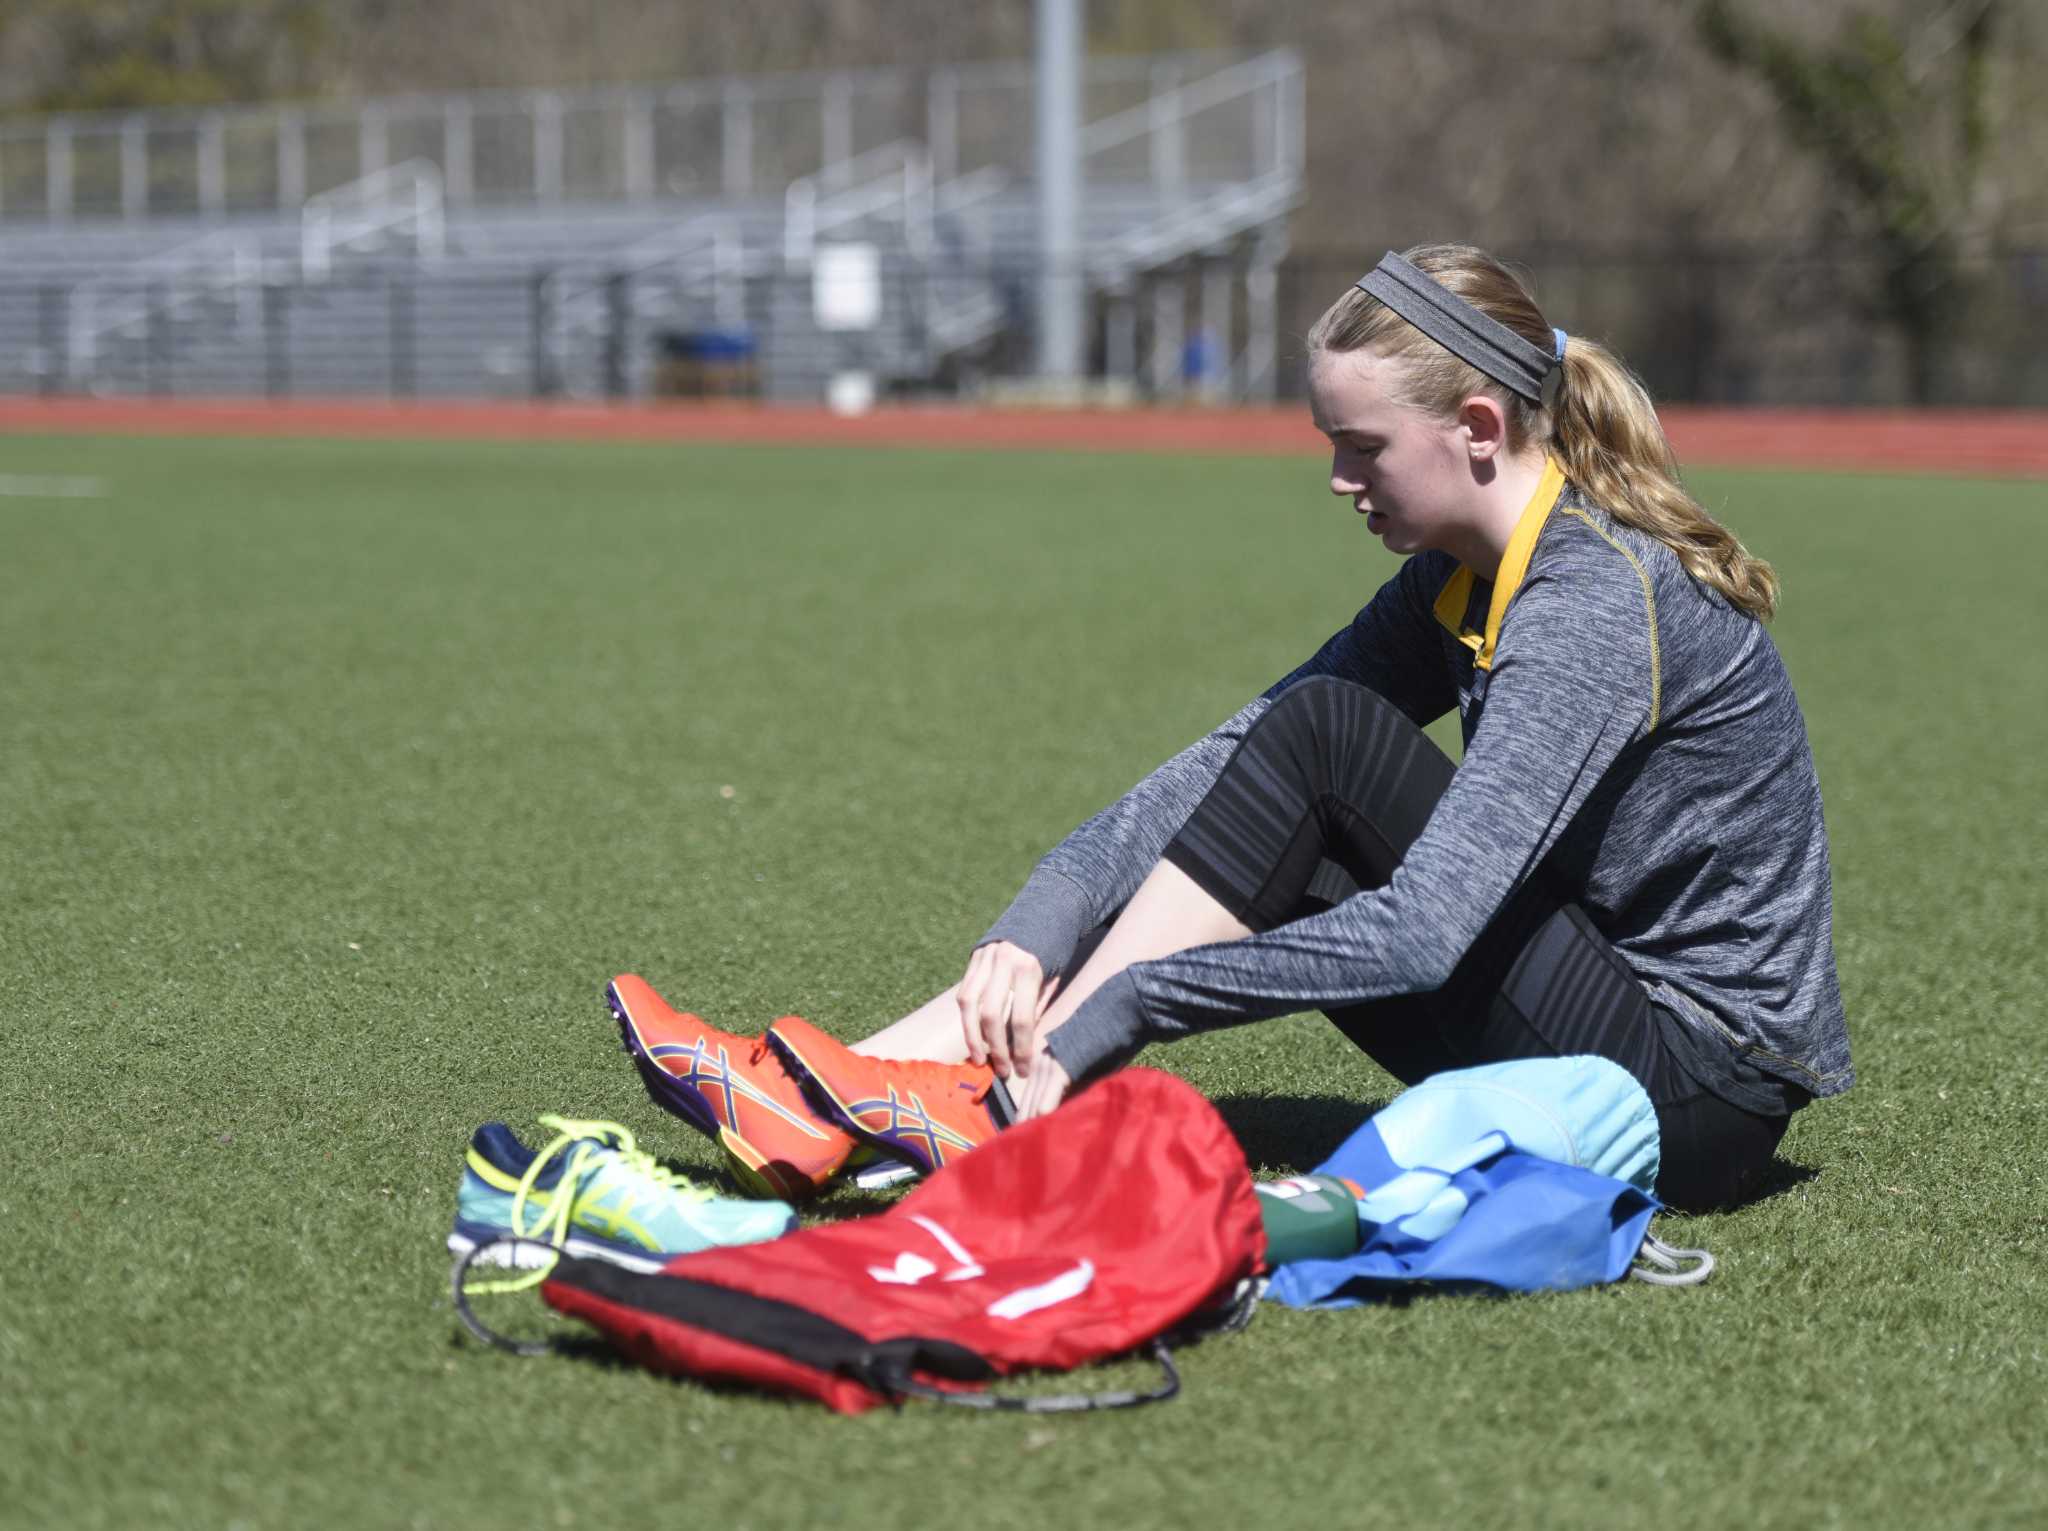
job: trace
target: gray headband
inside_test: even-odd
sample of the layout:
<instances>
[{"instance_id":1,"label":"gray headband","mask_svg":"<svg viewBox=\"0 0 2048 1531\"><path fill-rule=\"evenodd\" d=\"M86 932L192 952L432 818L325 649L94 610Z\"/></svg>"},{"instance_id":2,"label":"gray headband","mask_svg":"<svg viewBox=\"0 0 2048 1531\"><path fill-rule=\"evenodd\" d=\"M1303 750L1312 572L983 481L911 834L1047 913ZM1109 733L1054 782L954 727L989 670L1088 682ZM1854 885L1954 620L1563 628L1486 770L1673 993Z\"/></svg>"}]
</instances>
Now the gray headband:
<instances>
[{"instance_id":1,"label":"gray headband","mask_svg":"<svg viewBox=\"0 0 2048 1531\"><path fill-rule=\"evenodd\" d=\"M1562 361L1562 342L1554 357L1455 295L1398 253L1389 250L1374 269L1354 284L1464 361L1532 403L1541 403L1545 377Z\"/></svg>"}]
</instances>

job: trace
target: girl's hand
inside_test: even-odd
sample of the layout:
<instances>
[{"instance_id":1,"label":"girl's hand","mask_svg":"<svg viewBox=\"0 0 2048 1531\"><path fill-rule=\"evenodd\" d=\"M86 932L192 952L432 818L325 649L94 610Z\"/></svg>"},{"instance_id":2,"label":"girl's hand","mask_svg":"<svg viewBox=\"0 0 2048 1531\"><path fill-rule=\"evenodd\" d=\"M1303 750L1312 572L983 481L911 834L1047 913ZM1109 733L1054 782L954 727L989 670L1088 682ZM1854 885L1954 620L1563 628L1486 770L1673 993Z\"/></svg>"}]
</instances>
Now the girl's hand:
<instances>
[{"instance_id":1,"label":"girl's hand","mask_svg":"<svg viewBox=\"0 0 2048 1531\"><path fill-rule=\"evenodd\" d=\"M1027 1077L1031 1074L1036 1023L1058 988L1058 979L1046 980L1037 958L1011 942L997 941L975 949L956 993L969 1057L974 1063L991 1065L1000 1078Z\"/></svg>"},{"instance_id":2,"label":"girl's hand","mask_svg":"<svg viewBox=\"0 0 2048 1531\"><path fill-rule=\"evenodd\" d=\"M1016 1100L1019 1120L1028 1120L1054 1110L1061 1102L1071 1083L1070 1076L1050 1053L1046 1052L1039 1058Z\"/></svg>"}]
</instances>

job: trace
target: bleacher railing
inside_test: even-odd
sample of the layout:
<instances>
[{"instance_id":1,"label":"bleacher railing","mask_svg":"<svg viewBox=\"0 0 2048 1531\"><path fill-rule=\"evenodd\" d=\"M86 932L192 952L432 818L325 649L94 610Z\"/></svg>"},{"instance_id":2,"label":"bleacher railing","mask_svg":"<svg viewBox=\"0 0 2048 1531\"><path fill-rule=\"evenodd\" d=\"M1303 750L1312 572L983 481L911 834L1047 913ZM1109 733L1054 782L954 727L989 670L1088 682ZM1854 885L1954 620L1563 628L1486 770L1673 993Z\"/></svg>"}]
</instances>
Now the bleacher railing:
<instances>
[{"instance_id":1,"label":"bleacher railing","mask_svg":"<svg viewBox=\"0 0 2048 1531\"><path fill-rule=\"evenodd\" d=\"M933 208L933 178L930 158L923 142L901 138L792 182L784 194L783 251L785 265L803 267L812 261L818 242L849 225L874 217L900 227L906 248L918 255L930 249Z\"/></svg>"},{"instance_id":2,"label":"bleacher railing","mask_svg":"<svg viewBox=\"0 0 2048 1531\"><path fill-rule=\"evenodd\" d=\"M41 196L11 228L36 317L0 313L0 336L32 332L30 373L44 387L176 387L196 357L230 357L260 331L267 391L314 365L286 321L301 313L339 356L343 338L323 315L360 299L301 305L293 289L387 282L385 328L395 338L464 310L468 274L528 283L530 348L532 385L540 393L616 393L644 381L649 335L760 325L768 303L789 346L880 356L892 377L914 382L984 367L1021 322L1009 264L1026 254L1017 219L1030 202L1029 64L959 66L917 78L885 72L747 78L612 91L502 93L362 102L348 109L278 108L0 126L0 215L23 215L23 156L42 168ZM1272 268L1285 249L1284 219L1301 190L1302 64L1285 50L1243 59L1194 54L1089 61L1082 147L1096 234L1073 280L1108 310L1107 343L1118 368L1135 367L1139 293L1152 305L1149 369L1162 388L1184 369L1169 290L1198 282L1210 331L1239 280L1253 321L1228 375L1269 379ZM803 331L797 298L824 243L872 243L893 272L884 337L858 348ZM232 208L248 181L234 170L253 142L276 154L262 193L288 208L176 240L192 223L175 216L182 166L201 211ZM546 230L581 218L562 204L577 198L655 231L561 255ZM443 341L392 339L396 375L411 377ZM89 143L95 136L120 148L94 204ZM118 251L170 236L174 249L139 266ZM85 221L84 204L116 205L131 224ZM907 122L924 129L860 147L882 127ZM155 152L183 132L187 157ZM489 202L508 209L497 217L467 216ZM79 240L88 270L70 277ZM333 185L342 166L367 172Z\"/></svg>"},{"instance_id":3,"label":"bleacher railing","mask_svg":"<svg viewBox=\"0 0 2048 1531\"><path fill-rule=\"evenodd\" d=\"M903 137L925 144L935 185L989 166L1029 176L1032 66L1014 61L935 69L767 75L581 90L499 91L133 113L83 113L11 121L0 127L0 223L183 219L298 211L308 200L414 160L435 167L448 208L541 206L570 201L642 201L777 197L792 183ZM1247 61L1210 53L1090 58L1083 88L1091 176L1167 189L1177 184L1248 179L1298 159L1301 65L1282 50ZM1236 112L1250 115L1221 132L1203 130Z\"/></svg>"},{"instance_id":4,"label":"bleacher railing","mask_svg":"<svg viewBox=\"0 0 2048 1531\"><path fill-rule=\"evenodd\" d=\"M444 190L438 166L417 158L371 174L354 183L308 199L301 213L300 269L303 280L315 282L328 279L336 253L399 241L420 259L437 259L445 251Z\"/></svg>"},{"instance_id":5,"label":"bleacher railing","mask_svg":"<svg viewBox=\"0 0 2048 1531\"><path fill-rule=\"evenodd\" d=\"M67 369L80 378L93 375L110 340L148 344L159 322L182 317L204 302L225 301L234 305L233 322L243 327L255 323L257 295L265 272L261 242L245 234L222 232L202 236L135 264L117 276L82 282L67 292L66 341Z\"/></svg>"}]
</instances>

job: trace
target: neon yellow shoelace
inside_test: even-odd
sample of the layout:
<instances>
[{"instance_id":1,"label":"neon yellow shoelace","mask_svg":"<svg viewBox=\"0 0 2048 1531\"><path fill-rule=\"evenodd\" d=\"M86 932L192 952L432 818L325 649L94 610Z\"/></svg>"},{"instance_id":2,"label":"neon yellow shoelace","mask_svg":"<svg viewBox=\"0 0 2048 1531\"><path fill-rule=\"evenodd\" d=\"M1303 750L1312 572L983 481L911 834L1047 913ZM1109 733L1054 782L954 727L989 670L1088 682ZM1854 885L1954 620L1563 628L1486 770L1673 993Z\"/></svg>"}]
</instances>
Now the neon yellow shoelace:
<instances>
[{"instance_id":1,"label":"neon yellow shoelace","mask_svg":"<svg viewBox=\"0 0 2048 1531\"><path fill-rule=\"evenodd\" d=\"M586 1181L610 1161L647 1185L636 1201L656 1192L698 1203L713 1199L713 1192L658 1164L650 1154L639 1149L631 1132L617 1123L542 1115L539 1124L559 1134L535 1156L516 1189L510 1219L513 1237L543 1241L560 1251L569 1236L573 1213ZM470 1290L488 1293L522 1291L544 1280L554 1267L553 1259L516 1278L471 1284ZM575 1146L547 1203L541 1207L535 1195L537 1183L551 1161L571 1145ZM531 1198L538 1214L530 1227L524 1217Z\"/></svg>"}]
</instances>

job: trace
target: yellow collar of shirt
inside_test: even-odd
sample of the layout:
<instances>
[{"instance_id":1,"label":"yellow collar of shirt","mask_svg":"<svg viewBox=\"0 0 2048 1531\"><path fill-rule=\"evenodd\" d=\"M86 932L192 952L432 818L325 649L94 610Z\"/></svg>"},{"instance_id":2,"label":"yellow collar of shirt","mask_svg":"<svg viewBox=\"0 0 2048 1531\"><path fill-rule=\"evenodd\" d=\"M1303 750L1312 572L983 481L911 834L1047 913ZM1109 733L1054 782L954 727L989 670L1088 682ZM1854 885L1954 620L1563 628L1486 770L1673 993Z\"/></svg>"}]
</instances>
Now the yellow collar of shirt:
<instances>
[{"instance_id":1,"label":"yellow collar of shirt","mask_svg":"<svg viewBox=\"0 0 2048 1531\"><path fill-rule=\"evenodd\" d=\"M1483 633L1465 626L1476 577L1471 569L1461 564L1442 588L1433 606L1437 620L1474 654L1475 668L1490 671L1504 614L1524 578L1537 541L1563 489L1566 476L1555 456L1547 456L1544 473L1519 517L1495 576Z\"/></svg>"}]
</instances>

